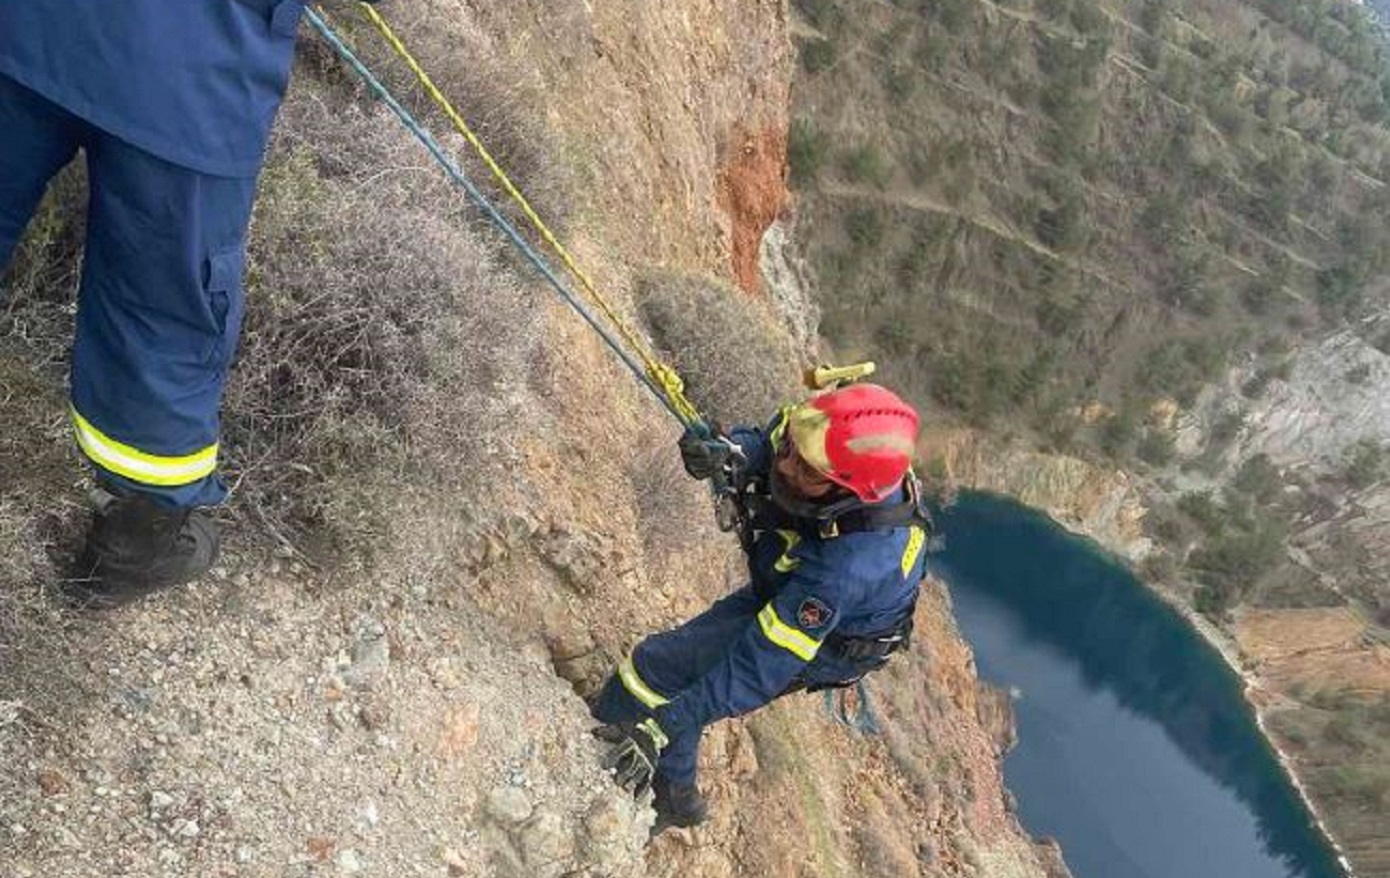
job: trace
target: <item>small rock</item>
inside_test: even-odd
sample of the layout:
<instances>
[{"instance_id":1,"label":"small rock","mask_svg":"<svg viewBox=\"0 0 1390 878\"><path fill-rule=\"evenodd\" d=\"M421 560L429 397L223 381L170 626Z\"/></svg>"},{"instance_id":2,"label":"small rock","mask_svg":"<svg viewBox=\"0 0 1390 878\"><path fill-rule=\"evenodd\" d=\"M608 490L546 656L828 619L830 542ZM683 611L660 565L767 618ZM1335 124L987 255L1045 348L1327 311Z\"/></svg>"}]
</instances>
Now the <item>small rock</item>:
<instances>
[{"instance_id":1,"label":"small rock","mask_svg":"<svg viewBox=\"0 0 1390 878\"><path fill-rule=\"evenodd\" d=\"M368 801L361 808L359 814L359 828L366 830L374 828L379 824L380 819L378 809L374 802Z\"/></svg>"},{"instance_id":2,"label":"small rock","mask_svg":"<svg viewBox=\"0 0 1390 878\"><path fill-rule=\"evenodd\" d=\"M528 866L537 867L568 860L574 854L574 839L565 822L559 815L548 811L541 811L525 827L521 835L520 844L524 860Z\"/></svg>"},{"instance_id":3,"label":"small rock","mask_svg":"<svg viewBox=\"0 0 1390 878\"><path fill-rule=\"evenodd\" d=\"M306 841L306 851L313 859L319 862L326 862L330 857L335 846L334 839L323 836L311 836Z\"/></svg>"},{"instance_id":4,"label":"small rock","mask_svg":"<svg viewBox=\"0 0 1390 878\"><path fill-rule=\"evenodd\" d=\"M449 657L437 657L428 663L427 670L432 682L438 688L447 690L457 688L460 684L460 677Z\"/></svg>"},{"instance_id":5,"label":"small rock","mask_svg":"<svg viewBox=\"0 0 1390 878\"><path fill-rule=\"evenodd\" d=\"M354 849L345 849L340 851L336 858L336 865L339 871L346 874L354 874L363 870L363 864L360 856Z\"/></svg>"},{"instance_id":6,"label":"small rock","mask_svg":"<svg viewBox=\"0 0 1390 878\"><path fill-rule=\"evenodd\" d=\"M386 674L390 661L389 639L384 634L370 639L360 640L353 646L351 664L343 673L343 677L349 685L359 688L370 689Z\"/></svg>"},{"instance_id":7,"label":"small rock","mask_svg":"<svg viewBox=\"0 0 1390 878\"><path fill-rule=\"evenodd\" d=\"M354 727L357 723L355 712L351 705L344 703L336 703L330 708L328 713L331 724L340 731Z\"/></svg>"},{"instance_id":8,"label":"small rock","mask_svg":"<svg viewBox=\"0 0 1390 878\"><path fill-rule=\"evenodd\" d=\"M592 653L597 647L591 635L583 629L562 630L547 640L552 659L557 661L569 661Z\"/></svg>"},{"instance_id":9,"label":"small rock","mask_svg":"<svg viewBox=\"0 0 1390 878\"><path fill-rule=\"evenodd\" d=\"M371 698L362 705L358 714L358 720L367 731L378 731L382 729L389 723L391 714L389 705L385 700L377 698Z\"/></svg>"},{"instance_id":10,"label":"small rock","mask_svg":"<svg viewBox=\"0 0 1390 878\"><path fill-rule=\"evenodd\" d=\"M70 783L64 775L56 769L46 766L37 773L37 783L45 795L53 796L68 792L71 787Z\"/></svg>"},{"instance_id":11,"label":"small rock","mask_svg":"<svg viewBox=\"0 0 1390 878\"><path fill-rule=\"evenodd\" d=\"M603 569L605 563L597 540L587 533L554 532L540 541L538 547L544 560L561 575L562 579L575 591L582 595L590 594Z\"/></svg>"},{"instance_id":12,"label":"small rock","mask_svg":"<svg viewBox=\"0 0 1390 878\"><path fill-rule=\"evenodd\" d=\"M244 845L237 848L235 854L235 859L238 864L248 864L254 861L255 855L253 849Z\"/></svg>"},{"instance_id":13,"label":"small rock","mask_svg":"<svg viewBox=\"0 0 1390 878\"><path fill-rule=\"evenodd\" d=\"M441 859L446 866L450 876L462 876L466 874L468 870L467 863L459 853L453 848L447 848L441 854Z\"/></svg>"},{"instance_id":14,"label":"small rock","mask_svg":"<svg viewBox=\"0 0 1390 878\"><path fill-rule=\"evenodd\" d=\"M167 793L160 791L154 791L150 793L149 807L152 811L161 810L169 807L175 803L175 798Z\"/></svg>"},{"instance_id":15,"label":"small rock","mask_svg":"<svg viewBox=\"0 0 1390 878\"><path fill-rule=\"evenodd\" d=\"M608 846L623 839L628 824L622 809L615 796L606 796L594 802L584 819L585 832L596 846Z\"/></svg>"},{"instance_id":16,"label":"small rock","mask_svg":"<svg viewBox=\"0 0 1390 878\"><path fill-rule=\"evenodd\" d=\"M197 821L189 819L177 821L172 828L171 834L178 838L189 839L195 838L200 834L201 829Z\"/></svg>"},{"instance_id":17,"label":"small rock","mask_svg":"<svg viewBox=\"0 0 1390 878\"><path fill-rule=\"evenodd\" d=\"M488 795L484 807L489 817L505 826L517 825L531 817L533 809L529 796L523 791L513 786L504 786L493 789Z\"/></svg>"},{"instance_id":18,"label":"small rock","mask_svg":"<svg viewBox=\"0 0 1390 878\"><path fill-rule=\"evenodd\" d=\"M444 725L439 737L438 750L441 755L447 758L459 758L474 748L479 738L480 708L476 702L449 707L444 720Z\"/></svg>"}]
</instances>

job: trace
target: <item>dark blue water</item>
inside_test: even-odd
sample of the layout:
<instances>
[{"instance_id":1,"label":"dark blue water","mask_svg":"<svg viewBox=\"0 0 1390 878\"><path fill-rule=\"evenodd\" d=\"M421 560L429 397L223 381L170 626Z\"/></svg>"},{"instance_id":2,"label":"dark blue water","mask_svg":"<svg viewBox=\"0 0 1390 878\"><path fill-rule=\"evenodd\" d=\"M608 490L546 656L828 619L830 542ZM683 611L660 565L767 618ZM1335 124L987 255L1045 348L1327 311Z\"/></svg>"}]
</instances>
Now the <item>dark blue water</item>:
<instances>
[{"instance_id":1,"label":"dark blue water","mask_svg":"<svg viewBox=\"0 0 1390 878\"><path fill-rule=\"evenodd\" d=\"M1018 799L1020 819L1034 835L1056 837L1076 878L1339 878L1343 873L1280 768L1242 699L1240 681L1187 624L1091 542L1071 535L1041 514L1002 498L968 492L954 508L938 517L947 547L933 558L936 571L949 582L957 618L976 655L980 676L1013 692L1020 741L1004 763L1006 782Z\"/></svg>"}]
</instances>

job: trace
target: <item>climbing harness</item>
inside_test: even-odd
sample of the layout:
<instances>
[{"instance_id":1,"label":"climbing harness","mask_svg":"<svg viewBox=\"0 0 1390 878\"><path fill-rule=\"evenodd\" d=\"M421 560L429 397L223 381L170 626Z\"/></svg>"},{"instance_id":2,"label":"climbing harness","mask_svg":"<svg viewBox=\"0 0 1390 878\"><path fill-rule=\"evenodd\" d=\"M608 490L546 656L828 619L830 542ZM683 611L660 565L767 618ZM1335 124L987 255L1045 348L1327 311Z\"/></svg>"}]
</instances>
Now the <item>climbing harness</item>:
<instances>
[{"instance_id":1,"label":"climbing harness","mask_svg":"<svg viewBox=\"0 0 1390 878\"><path fill-rule=\"evenodd\" d=\"M544 241L560 256L561 260L618 331L616 335L569 288L541 254L492 203L445 152L430 132L406 109L329 24L321 7L306 9L306 16L311 25L430 153L454 184L458 185L578 314L594 329L617 356L682 425L710 432L699 412L685 396L683 381L673 368L659 361L609 306L589 279L499 166L379 13L368 4L358 4L363 14L373 24L480 156Z\"/></svg>"}]
</instances>

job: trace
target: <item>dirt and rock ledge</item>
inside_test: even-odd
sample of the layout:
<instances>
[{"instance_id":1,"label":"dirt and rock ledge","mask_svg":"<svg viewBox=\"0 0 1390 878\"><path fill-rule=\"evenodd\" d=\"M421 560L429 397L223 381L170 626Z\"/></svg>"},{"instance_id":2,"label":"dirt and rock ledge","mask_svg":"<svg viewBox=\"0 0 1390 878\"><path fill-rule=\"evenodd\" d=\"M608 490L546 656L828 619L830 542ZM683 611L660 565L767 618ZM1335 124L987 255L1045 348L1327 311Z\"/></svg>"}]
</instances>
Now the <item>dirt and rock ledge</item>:
<instances>
[{"instance_id":1,"label":"dirt and rock ledge","mask_svg":"<svg viewBox=\"0 0 1390 878\"><path fill-rule=\"evenodd\" d=\"M1011 813L997 762L1010 737L1007 700L983 691L940 589L929 589L919 611L920 650L873 684L884 735L865 739L833 721L820 697L795 698L710 731L701 757L716 816L709 825L644 844L652 812L615 791L601 769L582 698L639 636L688 616L741 580L738 549L712 529L707 496L680 474L670 445L676 430L587 330L500 251L392 124L321 51L307 47L273 152L253 235L251 324L227 411L237 492L225 515L234 547L208 581L109 616L72 618L38 598L58 574L53 551L81 528L82 485L62 431L60 354L72 260L61 233L32 243L25 265L46 293L17 301L0 336L0 422L23 427L0 437L0 592L0 874L20 876L567 876L1058 876L1066 873L1054 846L1028 840ZM575 252L626 313L636 277L658 270L737 282L751 292L762 231L778 217L790 63L784 2L484 4L433 0L386 11L462 105L556 209ZM371 384L372 370L402 364L389 383Z\"/></svg>"}]
</instances>

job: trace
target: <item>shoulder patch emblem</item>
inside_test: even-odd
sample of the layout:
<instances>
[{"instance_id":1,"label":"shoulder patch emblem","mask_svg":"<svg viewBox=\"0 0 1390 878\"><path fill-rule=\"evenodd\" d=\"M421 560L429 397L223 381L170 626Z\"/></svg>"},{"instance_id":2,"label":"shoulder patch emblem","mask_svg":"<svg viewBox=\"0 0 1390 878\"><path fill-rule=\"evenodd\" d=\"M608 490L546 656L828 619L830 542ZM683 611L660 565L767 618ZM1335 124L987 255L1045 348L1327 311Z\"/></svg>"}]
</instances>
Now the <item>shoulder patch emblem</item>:
<instances>
[{"instance_id":1,"label":"shoulder patch emblem","mask_svg":"<svg viewBox=\"0 0 1390 878\"><path fill-rule=\"evenodd\" d=\"M826 626L834 612L823 602L813 597L808 597L802 601L797 611L797 623L802 629L813 630Z\"/></svg>"}]
</instances>

